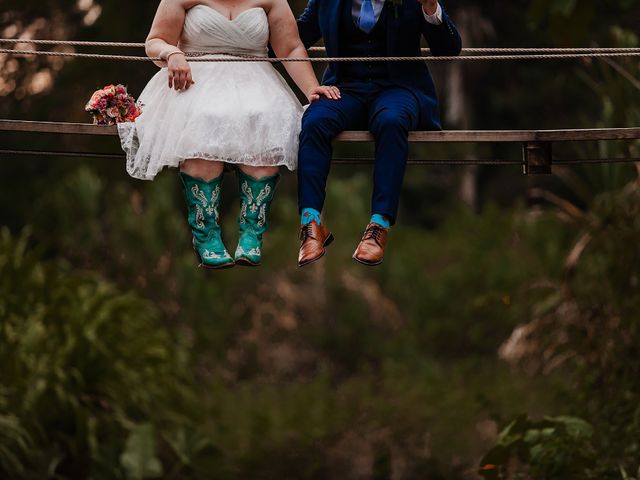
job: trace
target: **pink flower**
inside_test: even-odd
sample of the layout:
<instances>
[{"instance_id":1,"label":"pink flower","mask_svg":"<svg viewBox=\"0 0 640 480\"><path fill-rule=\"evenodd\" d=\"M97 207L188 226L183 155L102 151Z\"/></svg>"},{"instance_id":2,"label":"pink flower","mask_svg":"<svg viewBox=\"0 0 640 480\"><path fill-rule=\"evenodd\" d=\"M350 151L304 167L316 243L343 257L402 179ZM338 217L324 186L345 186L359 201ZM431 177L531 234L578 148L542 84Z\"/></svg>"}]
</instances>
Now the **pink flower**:
<instances>
[{"instance_id":1,"label":"pink flower","mask_svg":"<svg viewBox=\"0 0 640 480\"><path fill-rule=\"evenodd\" d=\"M119 117L120 113L119 109L116 107L111 107L106 110L107 115L112 118L116 118Z\"/></svg>"}]
</instances>

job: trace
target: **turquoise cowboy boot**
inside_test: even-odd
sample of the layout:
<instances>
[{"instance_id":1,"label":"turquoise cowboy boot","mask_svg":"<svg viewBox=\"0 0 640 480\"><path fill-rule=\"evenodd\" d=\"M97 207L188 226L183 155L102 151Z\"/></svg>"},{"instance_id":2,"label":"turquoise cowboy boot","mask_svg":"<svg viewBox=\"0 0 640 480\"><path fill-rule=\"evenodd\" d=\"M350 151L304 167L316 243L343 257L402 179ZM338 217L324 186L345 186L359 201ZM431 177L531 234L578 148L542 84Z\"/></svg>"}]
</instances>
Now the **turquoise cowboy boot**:
<instances>
[{"instance_id":1,"label":"turquoise cowboy boot","mask_svg":"<svg viewBox=\"0 0 640 480\"><path fill-rule=\"evenodd\" d=\"M183 186L185 197L188 208L188 222L192 230L194 250L199 258L201 267L212 269L228 268L234 265L234 260L227 251L221 237L221 229L219 225L219 210L222 176L207 182L199 178L195 178L182 172L179 175Z\"/></svg>"},{"instance_id":2,"label":"turquoise cowboy boot","mask_svg":"<svg viewBox=\"0 0 640 480\"><path fill-rule=\"evenodd\" d=\"M271 204L280 175L277 175L257 180L238 170L240 190L241 210L238 219L240 230L240 236L238 246L235 253L235 261L237 265L252 266L258 266L261 262L262 239L264 234L268 229L268 217Z\"/></svg>"}]
</instances>

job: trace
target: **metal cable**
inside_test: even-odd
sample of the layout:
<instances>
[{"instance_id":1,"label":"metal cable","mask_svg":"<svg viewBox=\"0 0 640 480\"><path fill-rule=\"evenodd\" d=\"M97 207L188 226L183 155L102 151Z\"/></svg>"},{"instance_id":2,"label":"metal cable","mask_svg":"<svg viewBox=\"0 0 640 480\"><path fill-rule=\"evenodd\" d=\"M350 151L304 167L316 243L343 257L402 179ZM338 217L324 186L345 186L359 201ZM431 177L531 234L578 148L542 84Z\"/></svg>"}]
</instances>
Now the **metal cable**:
<instances>
[{"instance_id":1,"label":"metal cable","mask_svg":"<svg viewBox=\"0 0 640 480\"><path fill-rule=\"evenodd\" d=\"M124 153L110 153L55 151L0 149L0 155L25 155L47 157L57 156L75 158L96 158L121 160L125 158ZM428 165L433 166L438 165L442 166L449 165L455 166L462 165L474 165L481 166L485 165L498 166L504 166L523 165L523 160L475 159L466 160L454 159L421 159L411 158L407 161L409 165ZM615 158L601 159L588 158L586 159L560 159L552 161L552 165L565 166L587 164L632 163L640 163L640 157L613 157ZM346 165L371 165L375 159L371 157L336 157L332 159L332 163Z\"/></svg>"},{"instance_id":2,"label":"metal cable","mask_svg":"<svg viewBox=\"0 0 640 480\"><path fill-rule=\"evenodd\" d=\"M613 157L615 158L601 159L595 159L591 158L585 159L566 159L554 160L551 165L559 165L563 166L585 164L602 164L625 163L640 163L640 157L631 157L619 158Z\"/></svg>"},{"instance_id":3,"label":"metal cable","mask_svg":"<svg viewBox=\"0 0 640 480\"><path fill-rule=\"evenodd\" d=\"M490 55L468 56L399 57L395 56L385 57L338 57L316 58L275 58L248 56L227 55L220 57L214 57L210 55L198 57L188 55L188 61L194 62L230 63L243 62L266 62L270 63L293 62L327 63L346 62L386 62L439 61L494 61L517 60L548 60L607 57L640 57L640 52L619 53L613 52L611 53L578 53L556 54L522 55ZM34 55L41 56L66 57L92 59L147 62L154 61L164 61L163 59L138 56L95 54L68 52L57 52L26 50L0 49L0 53L10 54L16 56Z\"/></svg>"},{"instance_id":4,"label":"metal cable","mask_svg":"<svg viewBox=\"0 0 640 480\"><path fill-rule=\"evenodd\" d=\"M145 43L111 42L85 41L46 40L34 39L29 39L1 38L0 43L19 44L24 43L28 44L54 46L80 46L103 47L141 48L145 47Z\"/></svg>"},{"instance_id":5,"label":"metal cable","mask_svg":"<svg viewBox=\"0 0 640 480\"><path fill-rule=\"evenodd\" d=\"M528 48L497 48L483 47L481 48L462 48L462 54L484 54L489 53L508 54L531 53L617 53L615 52L623 53L625 52L636 53L640 52L640 48L628 48L624 47L606 48L593 47L593 48L582 47L578 48L557 48L553 47L543 48L536 47ZM312 47L307 50L314 53L322 53L326 51L324 47ZM432 51L428 48L422 48L421 51L428 54Z\"/></svg>"},{"instance_id":6,"label":"metal cable","mask_svg":"<svg viewBox=\"0 0 640 480\"><path fill-rule=\"evenodd\" d=\"M558 47L531 47L503 48L482 47L478 48L463 48L461 53L496 53L507 54L530 53L620 53L628 52L629 53L640 53L640 48L634 48L616 47L612 48L600 47L582 47L574 48L570 47L566 48ZM0 38L0 43L19 44L23 43L27 44L57 46L80 46L103 47L140 48L144 48L146 43L118 42L88 41L44 40L42 39L28 39ZM314 53L321 53L325 52L325 47L312 47L307 50ZM429 48L421 49L423 53L431 53Z\"/></svg>"}]
</instances>

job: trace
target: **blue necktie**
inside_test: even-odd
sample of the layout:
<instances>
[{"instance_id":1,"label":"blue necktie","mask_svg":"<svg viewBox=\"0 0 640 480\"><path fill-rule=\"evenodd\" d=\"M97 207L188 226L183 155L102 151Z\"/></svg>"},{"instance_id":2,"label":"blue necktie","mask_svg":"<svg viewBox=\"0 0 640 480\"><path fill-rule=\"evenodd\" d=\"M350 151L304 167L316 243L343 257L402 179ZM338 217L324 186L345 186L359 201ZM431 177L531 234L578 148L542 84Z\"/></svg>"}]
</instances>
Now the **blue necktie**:
<instances>
[{"instance_id":1,"label":"blue necktie","mask_svg":"<svg viewBox=\"0 0 640 480\"><path fill-rule=\"evenodd\" d=\"M363 0L360 13L359 22L359 28L367 34L371 32L374 27L376 23L375 14L372 2L372 0Z\"/></svg>"}]
</instances>

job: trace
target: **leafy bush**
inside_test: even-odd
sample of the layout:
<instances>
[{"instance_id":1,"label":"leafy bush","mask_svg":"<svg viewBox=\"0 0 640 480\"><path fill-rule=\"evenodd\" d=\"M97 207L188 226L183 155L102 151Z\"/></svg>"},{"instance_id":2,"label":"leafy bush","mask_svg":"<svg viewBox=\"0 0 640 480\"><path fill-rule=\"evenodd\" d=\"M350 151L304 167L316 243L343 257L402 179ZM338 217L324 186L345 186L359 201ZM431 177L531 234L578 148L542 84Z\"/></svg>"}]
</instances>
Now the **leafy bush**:
<instances>
[{"instance_id":1,"label":"leafy bush","mask_svg":"<svg viewBox=\"0 0 640 480\"><path fill-rule=\"evenodd\" d=\"M593 428L585 420L569 417L549 417L539 421L531 421L524 415L515 420L500 433L496 445L481 461L481 472L486 479L512 478L513 460L517 460L522 463L530 466L529 473L534 479L556 479L579 478L585 470L593 467L594 457L594 449L592 444Z\"/></svg>"},{"instance_id":2,"label":"leafy bush","mask_svg":"<svg viewBox=\"0 0 640 480\"><path fill-rule=\"evenodd\" d=\"M43 262L28 248L28 237L24 235L15 239L4 229L0 234L0 411L0 477L13 479L46 478L132 478L148 478L162 472L154 454L152 428L148 423L150 417L161 423L176 412L167 406L178 397L180 366L175 360L175 349L153 306L132 294L123 294L97 276L71 272L63 262Z\"/></svg>"},{"instance_id":3,"label":"leafy bush","mask_svg":"<svg viewBox=\"0 0 640 480\"><path fill-rule=\"evenodd\" d=\"M550 464L548 455L518 455L532 470L545 473L540 478L555 478L555 468L564 468L568 452L581 449L581 458L574 458L572 467L580 478L620 478L620 472L633 471L640 453L640 367L637 362L640 333L640 298L638 291L640 279L640 183L635 180L620 190L597 195L585 213L574 219L578 239L567 257L565 273L561 281L553 285L552 293L538 305L531 321L518 327L501 349L502 356L514 365L531 373L564 370L568 375L573 395L567 398L567 413L588 419L595 432L587 449L579 439L564 432L552 431L547 441L550 447L557 449ZM509 464L504 445L498 445L487 458L505 470ZM520 420L503 433L508 438L516 426L519 432L529 425Z\"/></svg>"}]
</instances>

